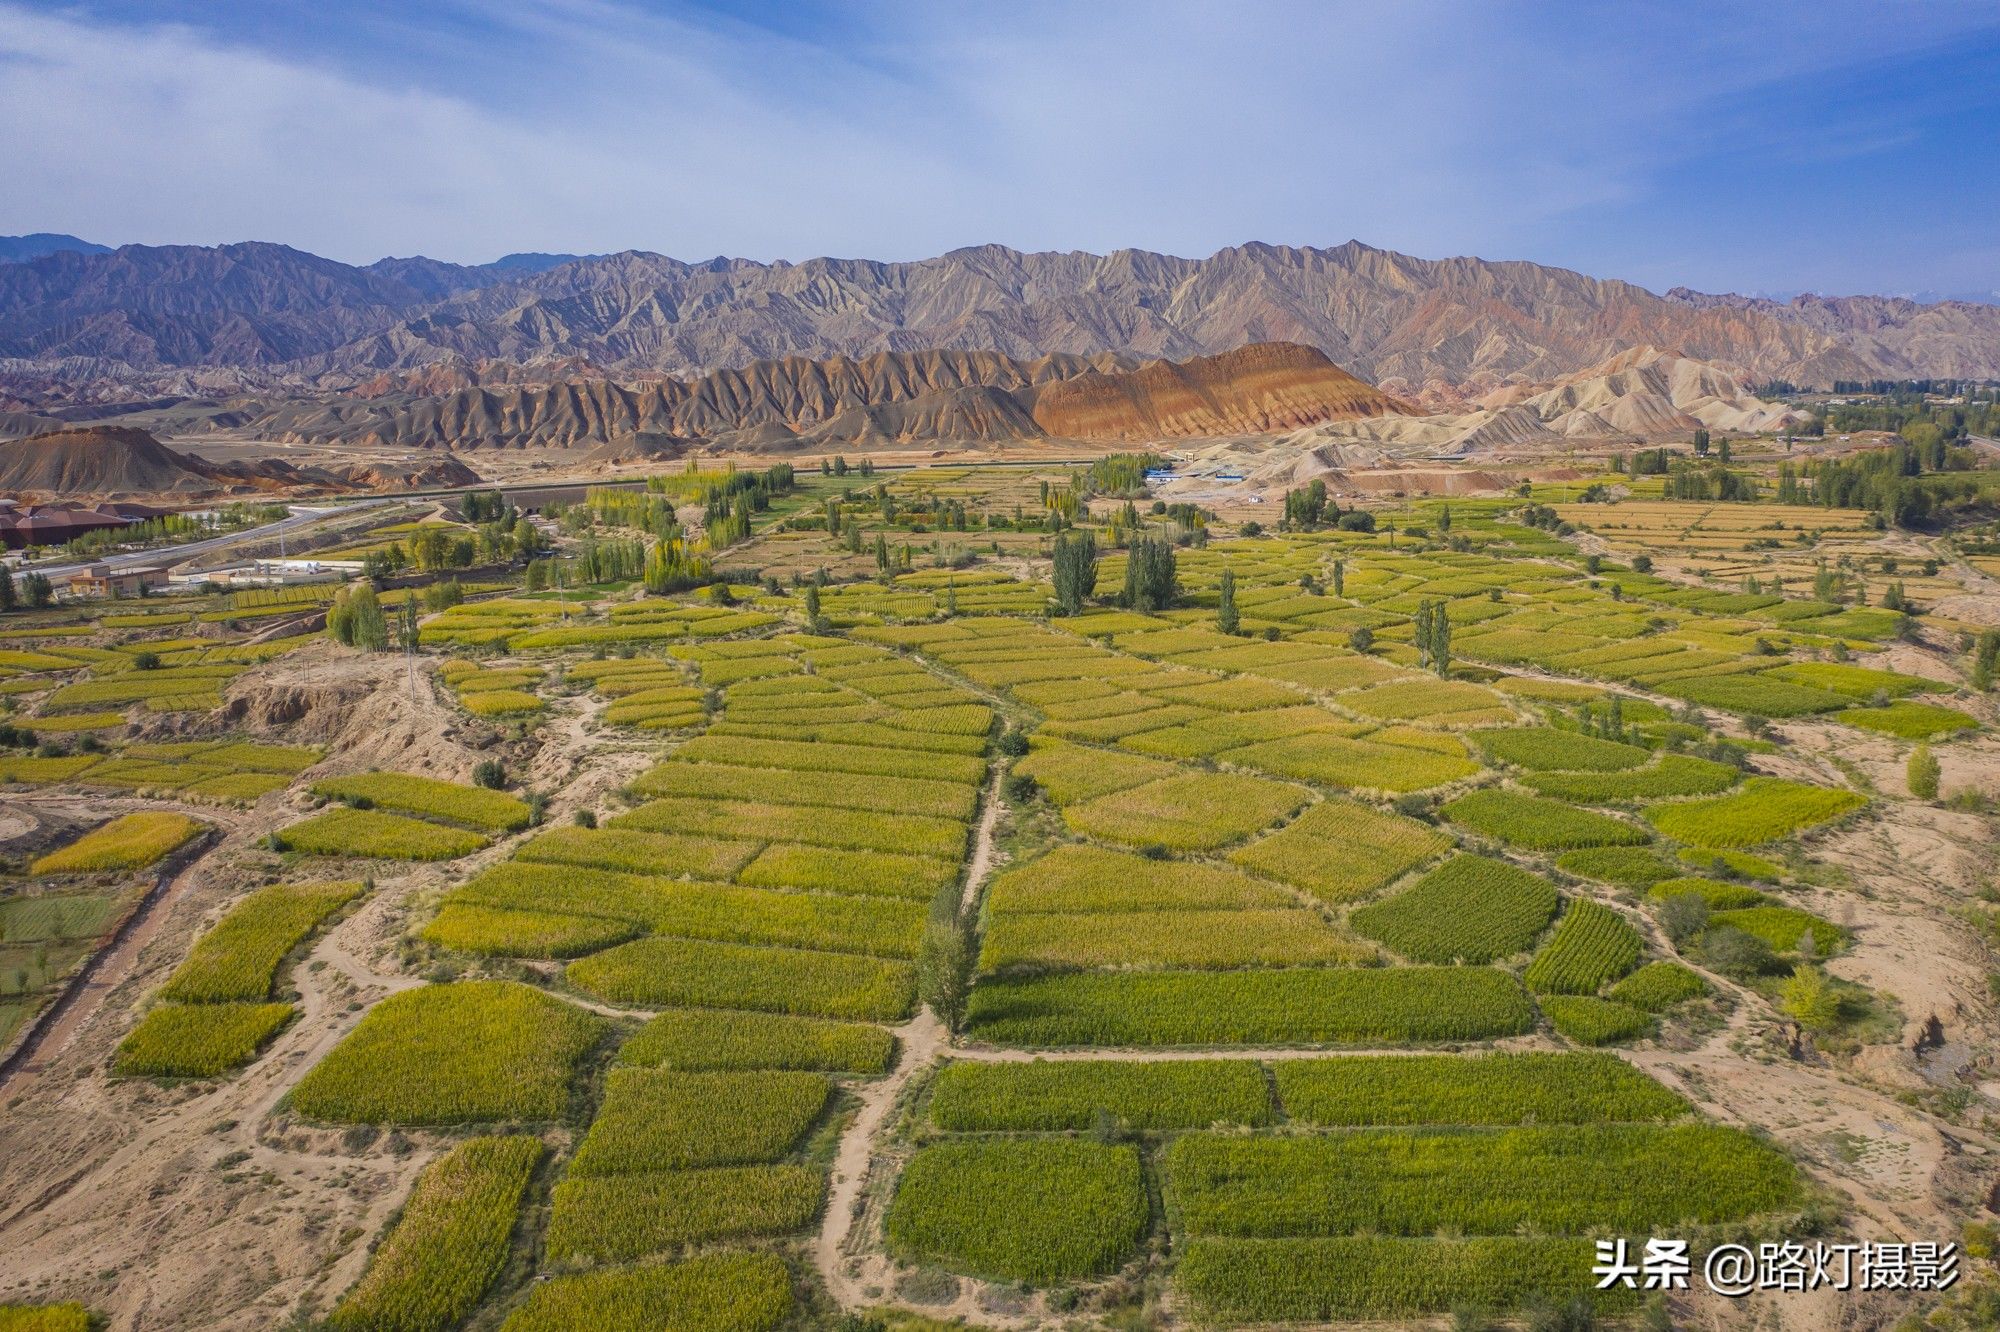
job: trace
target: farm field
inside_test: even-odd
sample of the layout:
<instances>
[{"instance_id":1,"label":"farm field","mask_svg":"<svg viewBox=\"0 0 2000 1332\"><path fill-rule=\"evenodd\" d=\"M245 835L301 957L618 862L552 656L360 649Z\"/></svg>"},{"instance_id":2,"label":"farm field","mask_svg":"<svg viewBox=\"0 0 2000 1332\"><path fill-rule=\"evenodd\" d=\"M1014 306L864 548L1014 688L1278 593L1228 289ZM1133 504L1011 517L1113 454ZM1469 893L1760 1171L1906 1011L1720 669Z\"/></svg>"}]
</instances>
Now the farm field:
<instances>
[{"instance_id":1,"label":"farm field","mask_svg":"<svg viewBox=\"0 0 2000 1332\"><path fill-rule=\"evenodd\" d=\"M1819 506L1666 501L1622 478L1586 505L1573 477L1498 498L1374 497L1375 530L1166 508L1085 465L925 466L862 473L696 460L635 486L565 491L534 554L479 582L381 590L385 651L316 630L249 642L277 618L333 607L334 588L175 595L157 606L0 612L0 680L22 740L0 729L0 784L21 828L0 850L0 1041L24 1052L0 1085L1 1176L0 1305L79 1302L110 1327L141 1282L161 1325L520 1332L575 1328L1067 1332L1331 1326L1791 1329L1788 1305L1596 1286L1596 1241L1618 1236L1718 1243L1955 1238L1970 1281L1994 1280L1981 1218L1992 1138L1990 814L2000 756L1973 623L1883 611L1880 551L1918 539ZM429 501L349 543L375 555L479 529ZM1822 549L1850 580L1807 600ZM1752 542L1816 531L1811 560ZM1887 1292L1884 1319L1926 1311L1908 1292ZM149 1135L121 1158L113 1124Z\"/></svg>"}]
</instances>

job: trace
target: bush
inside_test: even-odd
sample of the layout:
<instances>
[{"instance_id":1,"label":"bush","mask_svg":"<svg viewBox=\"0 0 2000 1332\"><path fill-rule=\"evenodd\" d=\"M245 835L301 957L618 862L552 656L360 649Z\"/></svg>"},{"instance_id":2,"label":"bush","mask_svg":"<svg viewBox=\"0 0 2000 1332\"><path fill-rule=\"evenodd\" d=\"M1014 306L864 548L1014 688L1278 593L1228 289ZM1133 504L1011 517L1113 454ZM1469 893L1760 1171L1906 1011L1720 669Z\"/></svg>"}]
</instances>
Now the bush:
<instances>
[{"instance_id":1,"label":"bush","mask_svg":"<svg viewBox=\"0 0 2000 1332\"><path fill-rule=\"evenodd\" d=\"M492 790L501 790L507 786L507 775L504 765L496 760L483 760L475 766L472 777L474 784L480 787Z\"/></svg>"},{"instance_id":2,"label":"bush","mask_svg":"<svg viewBox=\"0 0 2000 1332\"><path fill-rule=\"evenodd\" d=\"M1940 776L1940 764L1926 743L1919 743L1912 752L1907 765L1907 781L1910 794L1917 799L1927 801L1935 800L1938 796Z\"/></svg>"},{"instance_id":3,"label":"bush","mask_svg":"<svg viewBox=\"0 0 2000 1332\"><path fill-rule=\"evenodd\" d=\"M1777 963L1770 946L1763 940L1739 928L1728 926L1715 926L1702 935L1701 946L1704 957L1711 966L1727 975L1741 979L1753 978L1773 970Z\"/></svg>"}]
</instances>

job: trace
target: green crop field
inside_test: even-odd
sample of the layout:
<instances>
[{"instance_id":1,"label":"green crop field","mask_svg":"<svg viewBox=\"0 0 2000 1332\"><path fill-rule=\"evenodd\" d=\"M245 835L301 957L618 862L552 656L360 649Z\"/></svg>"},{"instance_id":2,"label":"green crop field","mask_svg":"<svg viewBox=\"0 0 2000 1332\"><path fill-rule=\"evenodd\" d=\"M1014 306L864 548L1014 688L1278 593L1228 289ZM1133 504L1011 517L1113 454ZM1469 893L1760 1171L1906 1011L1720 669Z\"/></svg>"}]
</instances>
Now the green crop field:
<instances>
[{"instance_id":1,"label":"green crop field","mask_svg":"<svg viewBox=\"0 0 2000 1332\"><path fill-rule=\"evenodd\" d=\"M1540 794L1583 803L1607 803L1709 794L1726 790L1742 778L1740 772L1729 765L1688 755L1668 754L1646 767L1610 772L1536 772L1525 775L1523 782Z\"/></svg>"},{"instance_id":2,"label":"green crop field","mask_svg":"<svg viewBox=\"0 0 2000 1332\"><path fill-rule=\"evenodd\" d=\"M1310 793L1298 786L1242 774L1192 773L1170 777L1065 808L1064 821L1077 833L1131 846L1163 846L1176 850L1207 850L1234 842L1296 811L1310 799Z\"/></svg>"},{"instance_id":3,"label":"green crop field","mask_svg":"<svg viewBox=\"0 0 2000 1332\"><path fill-rule=\"evenodd\" d=\"M1569 873L1610 883L1643 887L1682 875L1682 869L1649 848L1641 847L1601 847L1565 852L1554 861L1558 868Z\"/></svg>"},{"instance_id":4,"label":"green crop field","mask_svg":"<svg viewBox=\"0 0 2000 1332\"><path fill-rule=\"evenodd\" d=\"M1274 1064L1277 1093L1291 1122L1329 1127L1589 1123L1672 1119L1690 1112L1687 1102L1616 1057L1592 1054L1523 1053L1486 1055L1345 1056L1340 1058L1283 1060Z\"/></svg>"},{"instance_id":5,"label":"green crop field","mask_svg":"<svg viewBox=\"0 0 2000 1332\"><path fill-rule=\"evenodd\" d=\"M1017 918L1032 913L1134 912L1152 910L1174 912L1282 908L1293 904L1293 899L1279 887L1227 869L1188 861L1160 861L1089 845L1066 844L995 879L987 894L993 915Z\"/></svg>"},{"instance_id":6,"label":"green crop field","mask_svg":"<svg viewBox=\"0 0 2000 1332\"><path fill-rule=\"evenodd\" d=\"M612 1069L603 1104L569 1167L571 1176L605 1175L775 1161L817 1120L832 1090L825 1075L809 1072L765 1071L685 1072L674 1068L629 1066Z\"/></svg>"},{"instance_id":7,"label":"green crop field","mask_svg":"<svg viewBox=\"0 0 2000 1332\"><path fill-rule=\"evenodd\" d=\"M894 1021L907 1016L915 1002L913 970L906 964L858 956L793 949L670 939L641 939L569 964L568 977L579 989L613 1002L654 1007L725 1007L847 1019Z\"/></svg>"},{"instance_id":8,"label":"green crop field","mask_svg":"<svg viewBox=\"0 0 2000 1332\"><path fill-rule=\"evenodd\" d=\"M536 1285L523 1305L502 1324L502 1332L570 1332L587 1327L595 1332L774 1332L795 1309L791 1278L782 1260L770 1252L724 1252L699 1255L680 1262L559 1276Z\"/></svg>"},{"instance_id":9,"label":"green crop field","mask_svg":"<svg viewBox=\"0 0 2000 1332\"><path fill-rule=\"evenodd\" d=\"M84 1305L73 1301L57 1304L0 1304L0 1332L89 1332L91 1319Z\"/></svg>"},{"instance_id":10,"label":"green crop field","mask_svg":"<svg viewBox=\"0 0 2000 1332\"><path fill-rule=\"evenodd\" d=\"M929 1107L932 1120L942 1129L955 1132L1084 1130L1094 1128L1105 1115L1138 1131L1201 1128L1223 1123L1257 1126L1273 1123L1274 1112L1262 1069L1249 1060L1195 1060L1152 1063L1093 1061L1037 1061L1029 1063L953 1063L938 1078Z\"/></svg>"},{"instance_id":11,"label":"green crop field","mask_svg":"<svg viewBox=\"0 0 2000 1332\"><path fill-rule=\"evenodd\" d=\"M135 871L157 863L204 831L204 825L189 816L168 812L148 811L122 815L32 862L31 872L40 875L121 872Z\"/></svg>"},{"instance_id":12,"label":"green crop field","mask_svg":"<svg viewBox=\"0 0 2000 1332\"><path fill-rule=\"evenodd\" d=\"M503 981L467 981L400 992L375 1005L349 1035L302 1078L290 1096L293 1107L309 1118L337 1122L439 1124L556 1119L568 1106L570 1073L606 1033L605 1020L522 984Z\"/></svg>"},{"instance_id":13,"label":"green crop field","mask_svg":"<svg viewBox=\"0 0 2000 1332\"><path fill-rule=\"evenodd\" d=\"M1082 973L987 981L974 989L968 1020L971 1035L997 1044L1035 1046L1343 1043L1477 1040L1522 1033L1533 1025L1533 1012L1517 981L1503 973L1479 968L1410 968L1357 970L1306 968L1261 971L1104 974Z\"/></svg>"},{"instance_id":14,"label":"green crop field","mask_svg":"<svg viewBox=\"0 0 2000 1332\"><path fill-rule=\"evenodd\" d=\"M178 1078L212 1078L248 1062L292 1018L294 1010L290 1003L217 1002L196 1004L168 1004L152 1009L121 1042L114 1057L114 1070L121 1075Z\"/></svg>"},{"instance_id":15,"label":"green crop field","mask_svg":"<svg viewBox=\"0 0 2000 1332\"><path fill-rule=\"evenodd\" d=\"M1478 731L1476 741L1489 758L1532 770L1611 772L1639 767L1650 757L1647 750L1570 731L1538 727Z\"/></svg>"},{"instance_id":16,"label":"green crop field","mask_svg":"<svg viewBox=\"0 0 2000 1332\"><path fill-rule=\"evenodd\" d=\"M825 1184L819 1172L795 1165L757 1165L600 1176L569 1176L555 1186L547 1242L552 1257L565 1262L600 1262L630 1260L688 1245L786 1234L805 1228L819 1212Z\"/></svg>"},{"instance_id":17,"label":"green crop field","mask_svg":"<svg viewBox=\"0 0 2000 1332\"><path fill-rule=\"evenodd\" d=\"M1645 965L1610 987L1605 993L1607 1000L1650 1012L1658 1012L1707 993L1709 987L1695 972L1675 962L1656 961Z\"/></svg>"},{"instance_id":18,"label":"green crop field","mask_svg":"<svg viewBox=\"0 0 2000 1332\"><path fill-rule=\"evenodd\" d=\"M430 861L451 860L486 847L487 839L478 833L373 810L342 808L327 811L276 833L285 849L305 854L339 857L354 856L380 859Z\"/></svg>"},{"instance_id":19,"label":"green crop field","mask_svg":"<svg viewBox=\"0 0 2000 1332\"><path fill-rule=\"evenodd\" d=\"M1485 963L1526 951L1555 914L1558 893L1549 881L1505 862L1464 854L1450 859L1410 888L1386 900L1356 909L1348 918L1353 929L1416 961Z\"/></svg>"},{"instance_id":20,"label":"green crop field","mask_svg":"<svg viewBox=\"0 0 2000 1332\"><path fill-rule=\"evenodd\" d=\"M1631 1296L1594 1294L1592 1241L1557 1237L1489 1237L1417 1240L1369 1236L1313 1239L1253 1240L1198 1238L1188 1244L1177 1269L1177 1282L1194 1306L1209 1317L1227 1323L1394 1319L1443 1314L1457 1308L1512 1308L1533 1297L1556 1299L1585 1298L1612 1310L1632 1303Z\"/></svg>"},{"instance_id":21,"label":"green crop field","mask_svg":"<svg viewBox=\"0 0 2000 1332\"><path fill-rule=\"evenodd\" d=\"M1316 911L1291 907L1186 913L1170 910L1119 912L1010 914L996 910L984 936L979 965L987 971L1112 967L1161 967L1194 968L1297 965L1362 961L1372 952L1328 924Z\"/></svg>"},{"instance_id":22,"label":"green crop field","mask_svg":"<svg viewBox=\"0 0 2000 1332\"><path fill-rule=\"evenodd\" d=\"M255 892L236 906L196 942L186 961L173 973L162 993L164 999L185 1003L262 1000L270 993L278 968L285 956L326 919L362 893L359 881L316 884L278 885Z\"/></svg>"},{"instance_id":23,"label":"green crop field","mask_svg":"<svg viewBox=\"0 0 2000 1332\"><path fill-rule=\"evenodd\" d=\"M624 1064L695 1071L739 1069L788 1069L875 1075L887 1071L897 1043L888 1032L873 1026L775 1014L710 1010L686 1010L663 1013L650 1021L621 1046L618 1059Z\"/></svg>"},{"instance_id":24,"label":"green crop field","mask_svg":"<svg viewBox=\"0 0 2000 1332\"><path fill-rule=\"evenodd\" d=\"M1469 793L1445 805L1441 812L1456 824L1509 845L1545 851L1601 846L1634 845L1649 840L1645 829L1607 816L1557 802L1506 790L1490 789Z\"/></svg>"},{"instance_id":25,"label":"green crop field","mask_svg":"<svg viewBox=\"0 0 2000 1332\"><path fill-rule=\"evenodd\" d=\"M1589 995L1635 967L1644 948L1642 936L1619 913L1590 900L1571 900L1549 941L1535 954L1523 976L1528 987L1539 994Z\"/></svg>"},{"instance_id":26,"label":"green crop field","mask_svg":"<svg viewBox=\"0 0 2000 1332\"><path fill-rule=\"evenodd\" d=\"M886 1220L892 1249L961 1271L1003 1279L1052 1284L1114 1271L1131 1255L1148 1219L1138 1153L1134 1148L1063 1139L946 1143L924 1148L905 1166Z\"/></svg>"},{"instance_id":27,"label":"green crop field","mask_svg":"<svg viewBox=\"0 0 2000 1332\"><path fill-rule=\"evenodd\" d=\"M316 794L345 801L362 802L394 810L468 825L489 832L512 832L528 826L531 811L526 803L500 792L401 773L375 772L355 776L325 779L312 785Z\"/></svg>"},{"instance_id":28,"label":"green crop field","mask_svg":"<svg viewBox=\"0 0 2000 1332\"><path fill-rule=\"evenodd\" d=\"M604 917L506 909L465 902L447 902L421 932L422 938L443 948L470 953L515 957L568 958L590 954L634 937L643 931L638 923Z\"/></svg>"},{"instance_id":29,"label":"green crop field","mask_svg":"<svg viewBox=\"0 0 2000 1332\"><path fill-rule=\"evenodd\" d=\"M1753 777L1735 794L1712 799L1669 803L1648 808L1644 816L1663 834L1696 847L1729 848L1759 845L1820 825L1866 805L1867 798L1852 792L1807 785L1775 777Z\"/></svg>"},{"instance_id":30,"label":"green crop field","mask_svg":"<svg viewBox=\"0 0 2000 1332\"><path fill-rule=\"evenodd\" d=\"M1798 1172L1782 1154L1740 1130L1705 1124L1590 1124L1453 1132L1359 1130L1332 1136L1264 1138L1197 1133L1177 1138L1168 1149L1166 1175L1189 1233L1251 1239L1357 1234L1423 1236L1447 1229L1459 1234L1511 1234L1528 1225L1544 1233L1581 1234L1596 1230L1637 1231L1689 1221L1711 1225L1782 1209L1799 1197Z\"/></svg>"},{"instance_id":31,"label":"green crop field","mask_svg":"<svg viewBox=\"0 0 2000 1332\"><path fill-rule=\"evenodd\" d=\"M1615 1043L1642 1035L1652 1029L1652 1016L1643 1008L1613 1000L1586 995L1549 995L1541 998L1540 1004L1555 1030L1566 1038L1579 1044L1593 1046Z\"/></svg>"},{"instance_id":32,"label":"green crop field","mask_svg":"<svg viewBox=\"0 0 2000 1332\"><path fill-rule=\"evenodd\" d=\"M343 1297L327 1320L333 1332L441 1332L463 1320L501 1271L528 1178L546 1149L539 1139L525 1136L469 1138L428 1168L419 1179L395 1226L374 1253L361 1281Z\"/></svg>"},{"instance_id":33,"label":"green crop field","mask_svg":"<svg viewBox=\"0 0 2000 1332\"><path fill-rule=\"evenodd\" d=\"M1233 862L1335 903L1368 895L1450 847L1449 836L1431 826L1348 800L1330 800L1312 806L1281 829L1229 852Z\"/></svg>"}]
</instances>

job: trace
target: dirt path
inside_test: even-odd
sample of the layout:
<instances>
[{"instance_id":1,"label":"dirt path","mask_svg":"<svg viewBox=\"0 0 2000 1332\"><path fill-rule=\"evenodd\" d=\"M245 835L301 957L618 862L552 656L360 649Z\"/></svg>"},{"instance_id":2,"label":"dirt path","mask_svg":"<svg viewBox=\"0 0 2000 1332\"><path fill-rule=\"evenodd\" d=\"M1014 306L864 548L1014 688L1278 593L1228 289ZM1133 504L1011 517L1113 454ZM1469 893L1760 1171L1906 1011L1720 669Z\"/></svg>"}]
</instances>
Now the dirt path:
<instances>
[{"instance_id":1,"label":"dirt path","mask_svg":"<svg viewBox=\"0 0 2000 1332\"><path fill-rule=\"evenodd\" d=\"M846 1310L882 1304L895 1285L896 1266L878 1244L865 1242L881 1220L868 1214L866 1190L878 1156L878 1140L913 1078L953 1051L952 1037L933 1012L925 1008L910 1022L894 1030L901 1053L890 1075L857 1087L862 1106L841 1137L832 1166L829 1193L813 1251L815 1265L836 1305ZM960 921L978 910L982 892L998 860L996 835L1003 806L1000 793L1006 766L995 764L985 795L959 906ZM948 1309L924 1308L931 1315L979 1317L970 1293Z\"/></svg>"},{"instance_id":2,"label":"dirt path","mask_svg":"<svg viewBox=\"0 0 2000 1332\"><path fill-rule=\"evenodd\" d=\"M0 1098L24 1095L64 1050L79 1029L99 1010L107 996L134 973L143 950L154 939L172 908L195 883L208 855L219 848L221 838L242 821L239 813L198 806L178 806L216 829L203 835L191 856L183 851L175 857L186 862L175 868L170 860L167 880L148 891L116 934L111 944L85 961L64 990L8 1060L0 1077ZM136 809L161 808L164 802L120 802ZM105 806L99 801L91 812L102 816Z\"/></svg>"},{"instance_id":3,"label":"dirt path","mask_svg":"<svg viewBox=\"0 0 2000 1332\"><path fill-rule=\"evenodd\" d=\"M300 1123L280 1109L287 1093L384 997L426 983L406 970L397 943L434 893L515 849L517 837L446 865L318 865L309 872L326 878L377 869L376 890L312 944L288 971L299 1014L252 1064L218 1082L166 1085L103 1076L112 1045L209 916L268 873L257 856L231 860L274 815L271 805L249 811L190 810L229 833L222 846L173 880L148 917L148 928L115 950L101 988L36 1056L46 1071L30 1085L11 1087L0 1129L0 1300L58 1295L86 1300L116 1332L200 1327L218 1332L250 1332L284 1324L304 1301L321 1309L359 1275L375 1237L446 1141L417 1129L396 1132L387 1151L370 1130L347 1132ZM438 699L428 680L409 691L400 662L363 657L319 662L308 685L296 669L251 684L251 717L289 718L330 748L324 772L388 766L460 777L480 752L460 740L478 729ZM523 773L554 796L552 812L593 803L649 758L637 751L603 760L589 726L590 700L560 701ZM93 798L87 812L100 817L108 802Z\"/></svg>"}]
</instances>

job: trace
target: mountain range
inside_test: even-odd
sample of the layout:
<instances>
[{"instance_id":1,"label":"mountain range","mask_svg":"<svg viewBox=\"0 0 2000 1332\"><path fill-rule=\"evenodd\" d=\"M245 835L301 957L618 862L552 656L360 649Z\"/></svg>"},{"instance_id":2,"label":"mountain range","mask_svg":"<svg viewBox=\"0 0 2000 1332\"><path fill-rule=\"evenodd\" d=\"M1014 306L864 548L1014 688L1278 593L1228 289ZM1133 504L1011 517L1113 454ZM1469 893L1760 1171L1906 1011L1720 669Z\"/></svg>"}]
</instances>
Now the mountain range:
<instances>
[{"instance_id":1,"label":"mountain range","mask_svg":"<svg viewBox=\"0 0 2000 1332\"><path fill-rule=\"evenodd\" d=\"M0 266L0 409L222 389L314 394L418 377L431 392L505 379L493 367L526 368L515 380L690 378L793 357L820 360L939 350L992 352L1023 363L1054 355L1184 361L1266 341L1308 345L1398 397L1459 404L1505 385L1554 382L1637 346L1667 347L1755 381L1773 378L1824 386L1839 378L2000 377L2000 307L1967 302L1924 304L1896 297L1799 297L1790 301L1645 288L1533 263L1421 259L1352 242L1326 249L1247 244L1193 260L1138 250L1028 254L992 244L907 263L825 258L794 264L718 258L695 264L641 251L590 257L523 255L476 267L410 257L355 267L273 243L59 250Z\"/></svg>"},{"instance_id":2,"label":"mountain range","mask_svg":"<svg viewBox=\"0 0 2000 1332\"><path fill-rule=\"evenodd\" d=\"M226 435L300 445L459 450L616 444L605 460L630 452L628 437L648 436L647 455L689 446L757 453L947 441L979 445L1046 438L1109 442L1281 432L1319 423L1410 411L1408 407L1346 372L1313 347L1261 343L1179 363L1059 354L1023 361L984 351L882 352L863 359L790 357L683 380L671 376L629 385L586 376L540 386L486 385L439 393L386 393L181 403L127 419L173 434ZM16 429L48 429L48 419L20 417Z\"/></svg>"}]
</instances>

